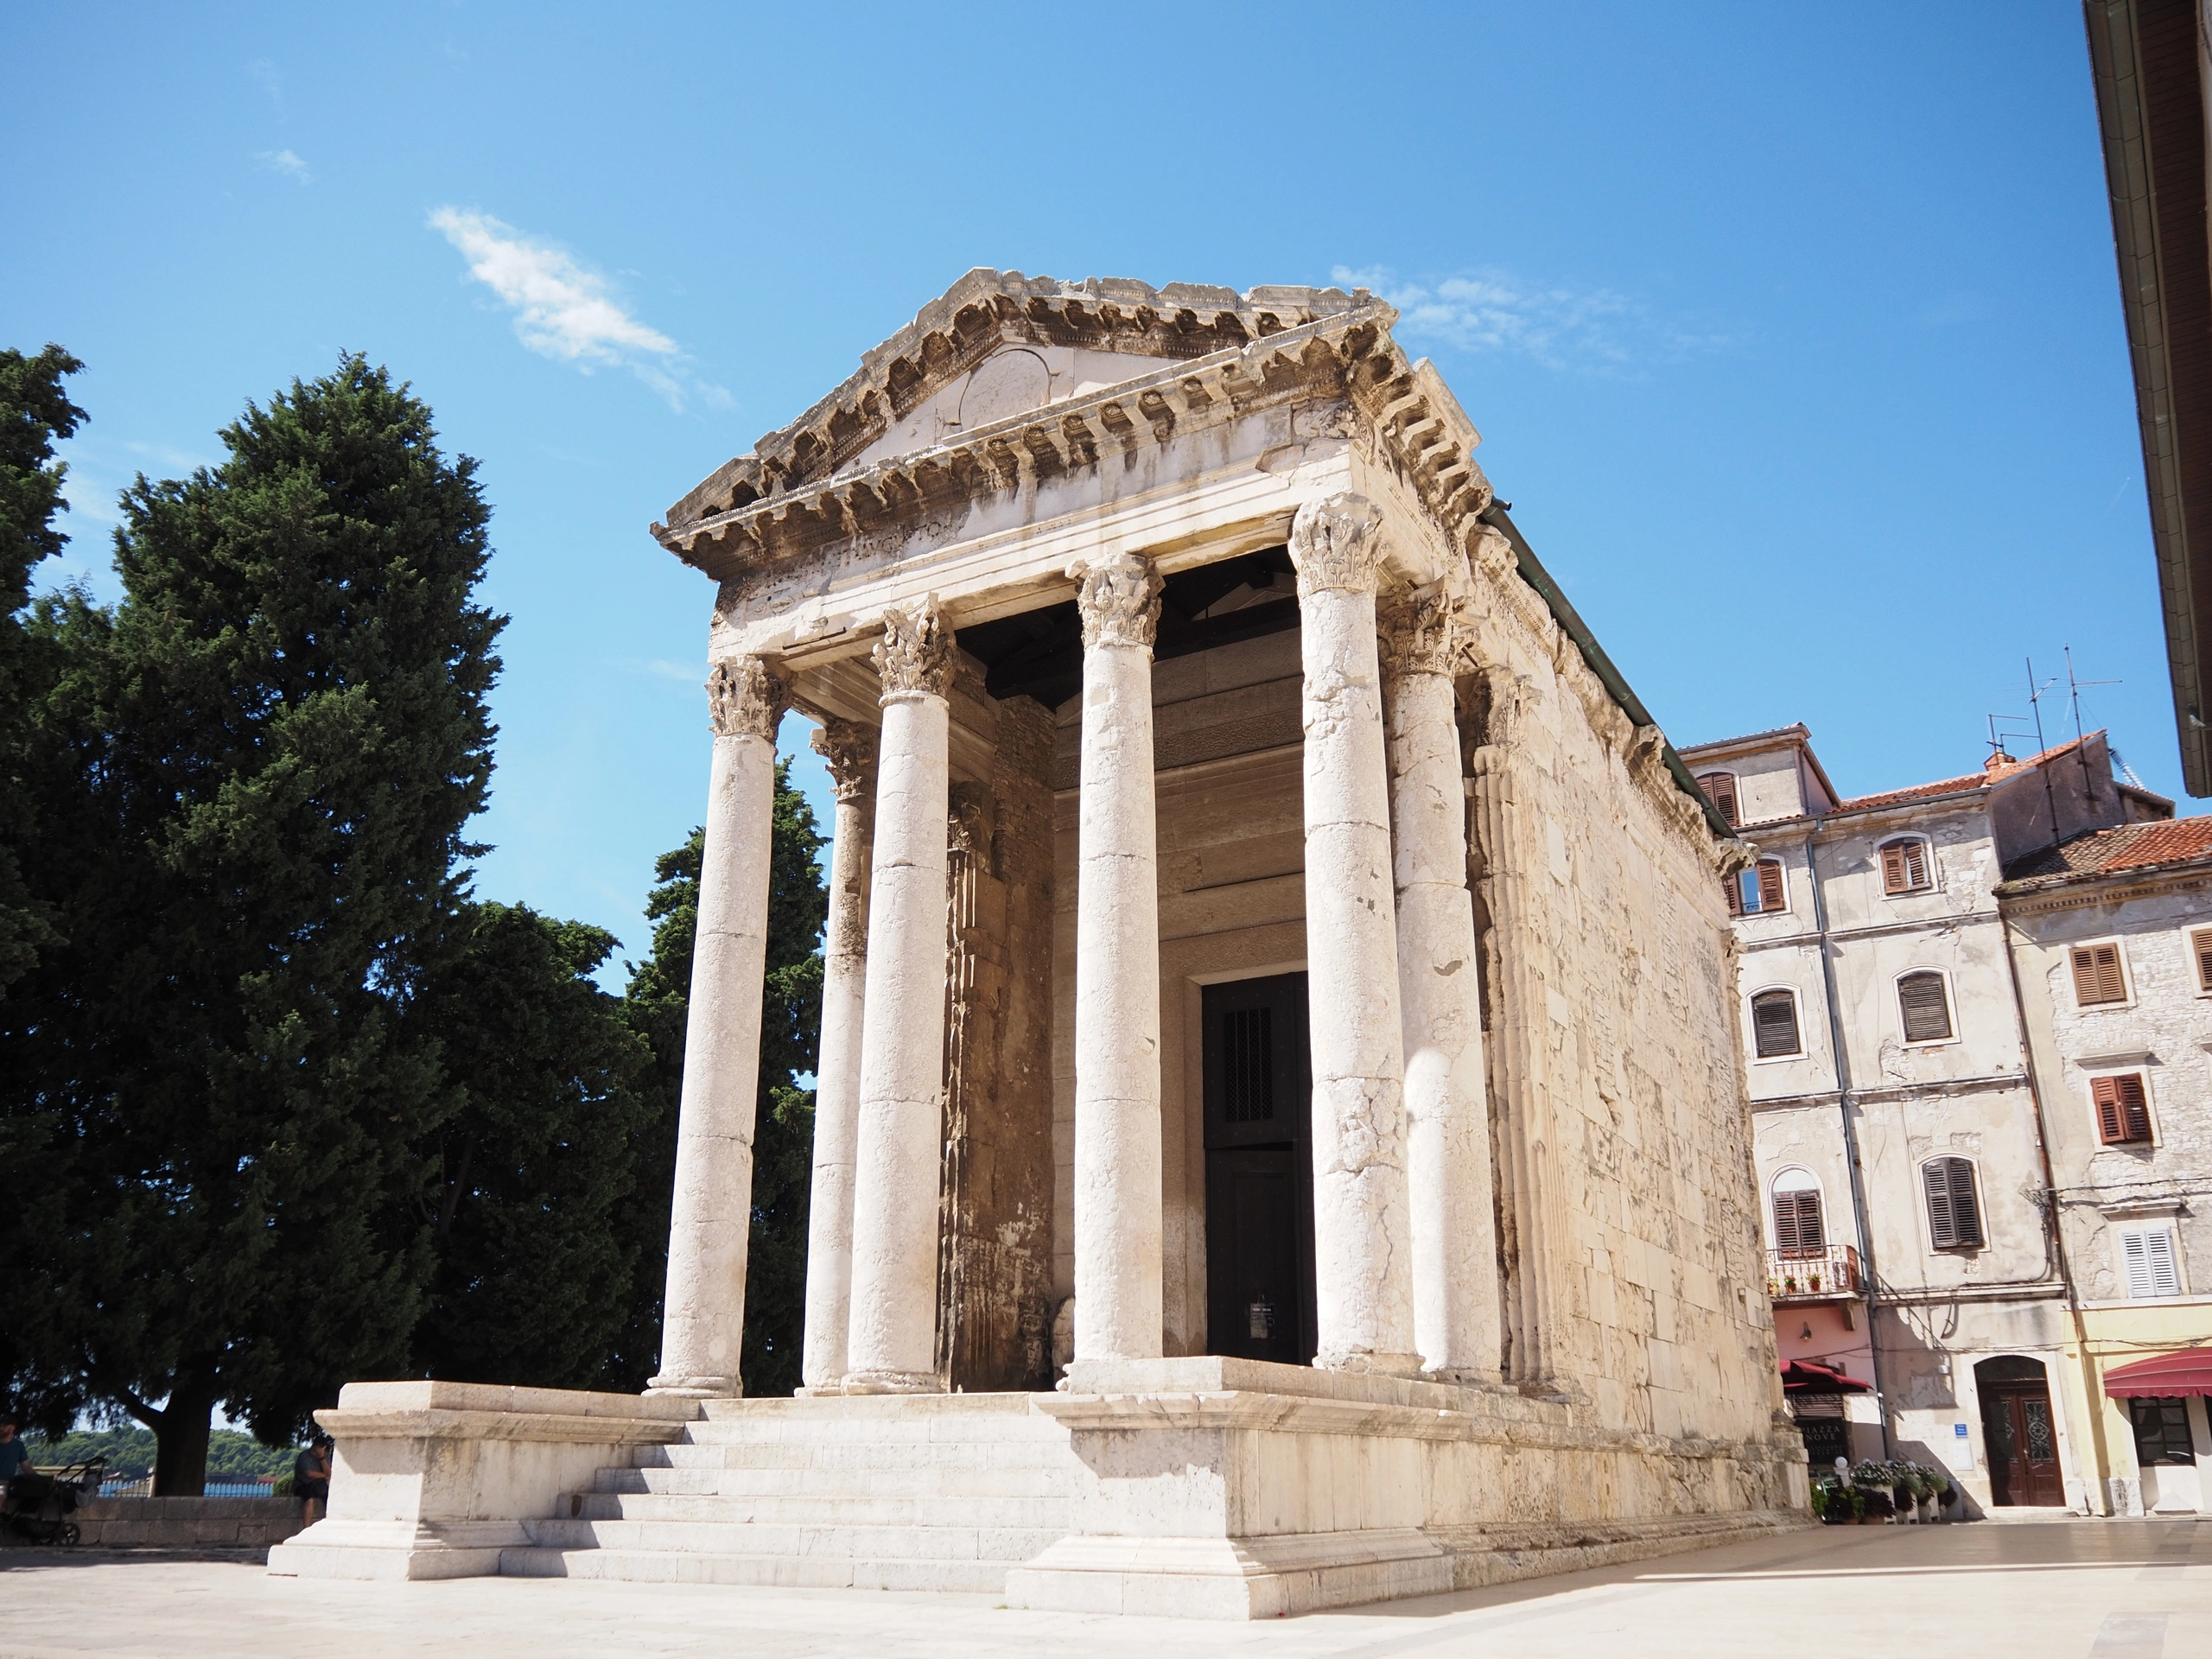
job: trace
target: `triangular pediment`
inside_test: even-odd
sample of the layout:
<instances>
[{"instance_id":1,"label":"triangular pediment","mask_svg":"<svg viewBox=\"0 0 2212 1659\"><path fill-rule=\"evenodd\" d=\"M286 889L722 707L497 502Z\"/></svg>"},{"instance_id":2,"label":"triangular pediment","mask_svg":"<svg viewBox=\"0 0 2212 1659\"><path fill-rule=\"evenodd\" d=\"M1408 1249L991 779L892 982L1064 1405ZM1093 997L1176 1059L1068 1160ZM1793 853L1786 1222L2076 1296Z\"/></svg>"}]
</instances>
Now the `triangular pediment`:
<instances>
[{"instance_id":1,"label":"triangular pediment","mask_svg":"<svg viewBox=\"0 0 2212 1659\"><path fill-rule=\"evenodd\" d=\"M1282 286L1256 287L1243 294L1225 287L1178 283L1159 289L1129 279L1095 278L1075 283L976 267L918 312L913 321L866 354L858 371L790 425L762 436L751 454L728 461L669 511L671 529L899 454L930 448L961 431L1157 372L1166 367L1307 324L1367 302L1365 292Z\"/></svg>"}]
</instances>

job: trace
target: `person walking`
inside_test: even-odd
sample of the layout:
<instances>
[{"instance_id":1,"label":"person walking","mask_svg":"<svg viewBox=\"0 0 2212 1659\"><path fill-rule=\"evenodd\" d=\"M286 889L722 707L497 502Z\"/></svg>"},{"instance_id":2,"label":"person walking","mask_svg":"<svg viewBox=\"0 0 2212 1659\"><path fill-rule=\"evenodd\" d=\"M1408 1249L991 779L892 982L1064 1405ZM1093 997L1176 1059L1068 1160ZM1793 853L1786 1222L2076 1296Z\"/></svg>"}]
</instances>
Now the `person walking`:
<instances>
[{"instance_id":1,"label":"person walking","mask_svg":"<svg viewBox=\"0 0 2212 1659\"><path fill-rule=\"evenodd\" d=\"M293 1494L302 1501L303 1525L313 1525L327 1510L331 1471L332 1440L327 1434L318 1433L295 1459Z\"/></svg>"},{"instance_id":2,"label":"person walking","mask_svg":"<svg viewBox=\"0 0 2212 1659\"><path fill-rule=\"evenodd\" d=\"M12 1414L0 1413L0 1497L3 1497L10 1482L29 1465L29 1454L27 1445L18 1433L18 1427Z\"/></svg>"}]
</instances>

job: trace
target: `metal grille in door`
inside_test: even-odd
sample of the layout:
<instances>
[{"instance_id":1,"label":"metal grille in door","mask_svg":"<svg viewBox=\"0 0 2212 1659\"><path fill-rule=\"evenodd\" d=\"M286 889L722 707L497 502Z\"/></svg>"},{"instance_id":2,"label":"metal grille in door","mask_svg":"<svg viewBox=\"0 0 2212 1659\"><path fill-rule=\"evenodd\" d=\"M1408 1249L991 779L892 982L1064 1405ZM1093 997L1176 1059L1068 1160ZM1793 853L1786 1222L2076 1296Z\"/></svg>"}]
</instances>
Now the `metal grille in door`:
<instances>
[{"instance_id":1,"label":"metal grille in door","mask_svg":"<svg viewBox=\"0 0 2212 1659\"><path fill-rule=\"evenodd\" d=\"M1275 1116L1272 1044L1272 1007L1263 1007L1227 1012L1224 1017L1223 1043L1224 1119L1232 1124L1271 1121Z\"/></svg>"}]
</instances>

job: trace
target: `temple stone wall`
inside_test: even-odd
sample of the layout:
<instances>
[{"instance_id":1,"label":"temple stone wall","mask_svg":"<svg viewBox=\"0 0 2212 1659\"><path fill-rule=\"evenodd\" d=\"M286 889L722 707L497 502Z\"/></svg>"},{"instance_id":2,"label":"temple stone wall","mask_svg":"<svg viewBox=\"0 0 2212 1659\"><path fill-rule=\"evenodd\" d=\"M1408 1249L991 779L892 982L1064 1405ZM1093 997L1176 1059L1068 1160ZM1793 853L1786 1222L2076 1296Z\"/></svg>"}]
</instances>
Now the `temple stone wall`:
<instances>
[{"instance_id":1,"label":"temple stone wall","mask_svg":"<svg viewBox=\"0 0 2212 1659\"><path fill-rule=\"evenodd\" d=\"M1711 841L1694 806L1662 769L1656 730L1633 727L1535 593L1513 575L1510 551L1494 541L1477 569L1476 680L1470 700L1471 855L1478 876L1506 1303L1505 1364L1510 1378L1589 1398L1604 1428L1672 1439L1764 1440L1781 1401L1751 1170L1750 1127L1735 1011L1735 952Z\"/></svg>"}]
</instances>

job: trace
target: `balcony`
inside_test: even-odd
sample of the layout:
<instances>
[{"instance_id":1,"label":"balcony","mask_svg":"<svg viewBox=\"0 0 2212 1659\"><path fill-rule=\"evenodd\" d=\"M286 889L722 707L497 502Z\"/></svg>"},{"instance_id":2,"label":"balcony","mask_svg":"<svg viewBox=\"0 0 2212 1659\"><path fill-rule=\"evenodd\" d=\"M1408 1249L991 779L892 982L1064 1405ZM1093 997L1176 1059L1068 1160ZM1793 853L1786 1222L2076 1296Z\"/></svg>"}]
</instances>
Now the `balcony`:
<instances>
[{"instance_id":1,"label":"balcony","mask_svg":"<svg viewBox=\"0 0 2212 1659\"><path fill-rule=\"evenodd\" d=\"M1865 1294L1858 1253L1853 1246L1839 1245L1819 1250L1768 1250L1769 1300L1777 1306L1856 1300Z\"/></svg>"}]
</instances>

